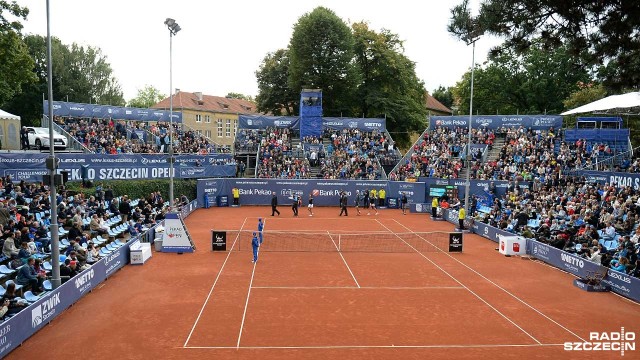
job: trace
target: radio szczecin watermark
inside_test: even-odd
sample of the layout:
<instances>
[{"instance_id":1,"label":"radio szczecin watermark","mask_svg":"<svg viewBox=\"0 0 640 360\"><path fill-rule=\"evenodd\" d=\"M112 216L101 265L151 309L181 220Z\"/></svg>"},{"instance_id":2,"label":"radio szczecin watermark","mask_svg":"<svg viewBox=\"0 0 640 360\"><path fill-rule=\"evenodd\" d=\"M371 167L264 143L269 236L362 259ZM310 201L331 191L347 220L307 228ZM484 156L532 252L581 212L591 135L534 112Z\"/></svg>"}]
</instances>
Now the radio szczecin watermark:
<instances>
[{"instance_id":1,"label":"radio szczecin watermark","mask_svg":"<svg viewBox=\"0 0 640 360\"><path fill-rule=\"evenodd\" d=\"M564 351L620 351L622 357L626 351L635 351L635 344L636 336L635 332L626 332L623 326L619 332L589 332L589 341L581 342L564 342Z\"/></svg>"}]
</instances>

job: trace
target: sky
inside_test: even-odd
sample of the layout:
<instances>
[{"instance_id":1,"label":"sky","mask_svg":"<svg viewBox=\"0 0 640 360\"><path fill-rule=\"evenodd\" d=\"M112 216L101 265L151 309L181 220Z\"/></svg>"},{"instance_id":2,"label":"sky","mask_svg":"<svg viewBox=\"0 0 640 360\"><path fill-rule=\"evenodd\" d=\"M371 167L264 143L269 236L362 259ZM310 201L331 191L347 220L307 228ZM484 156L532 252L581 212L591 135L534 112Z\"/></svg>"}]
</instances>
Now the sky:
<instances>
[{"instance_id":1,"label":"sky","mask_svg":"<svg viewBox=\"0 0 640 360\"><path fill-rule=\"evenodd\" d=\"M67 44L75 43L99 47L106 56L123 90L125 99L130 100L147 84L156 87L164 94L170 93L169 70L169 32L163 22L169 17L175 19L182 29L173 39L173 88L189 92L202 92L208 95L225 96L229 91L254 96L258 93L255 73L267 53L287 47L295 24L301 16L322 5L332 10L347 23L365 21L376 31L385 28L398 35L404 42L406 56L415 62L418 77L424 81L426 89L431 92L439 86L453 86L471 66L472 48L452 37L446 30L451 8L463 0L432 0L428 1L404 0L385 1L373 0L309 0L305 1L283 0L237 0L233 1L197 0L158 1L146 0L50 0L51 12L51 33ZM24 24L23 33L46 35L46 1L18 0L18 4L29 7L30 13ZM484 61L490 48L500 43L498 38L484 37L477 42L475 56L476 64ZM479 0L471 0L472 7L477 10Z\"/></svg>"}]
</instances>

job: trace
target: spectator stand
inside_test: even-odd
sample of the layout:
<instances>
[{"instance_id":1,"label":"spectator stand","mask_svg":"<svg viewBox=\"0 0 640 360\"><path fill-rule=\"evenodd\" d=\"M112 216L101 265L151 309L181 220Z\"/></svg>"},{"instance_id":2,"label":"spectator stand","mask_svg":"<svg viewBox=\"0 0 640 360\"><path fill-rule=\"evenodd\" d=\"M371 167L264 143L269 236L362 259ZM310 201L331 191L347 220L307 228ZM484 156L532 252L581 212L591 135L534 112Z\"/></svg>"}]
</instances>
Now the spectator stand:
<instances>
[{"instance_id":1,"label":"spectator stand","mask_svg":"<svg viewBox=\"0 0 640 360\"><path fill-rule=\"evenodd\" d=\"M64 127L60 125L59 120L54 116L53 128L55 132L59 133L67 138L67 150L71 149L72 150L79 151L85 153L91 153L93 152L89 149L81 142L75 137L67 131ZM49 119L47 115L43 115L41 119L41 127L49 128L50 124Z\"/></svg>"}]
</instances>

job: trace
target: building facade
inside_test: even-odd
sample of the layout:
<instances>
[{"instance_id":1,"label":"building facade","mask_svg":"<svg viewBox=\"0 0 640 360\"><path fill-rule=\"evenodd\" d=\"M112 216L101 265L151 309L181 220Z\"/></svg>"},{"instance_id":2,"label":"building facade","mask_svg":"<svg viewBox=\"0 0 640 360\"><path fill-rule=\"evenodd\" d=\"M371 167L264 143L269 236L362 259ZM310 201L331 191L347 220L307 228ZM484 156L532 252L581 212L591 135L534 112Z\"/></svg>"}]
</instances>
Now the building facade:
<instances>
[{"instance_id":1,"label":"building facade","mask_svg":"<svg viewBox=\"0 0 640 360\"><path fill-rule=\"evenodd\" d=\"M174 95L173 102L173 109L182 113L183 124L189 128L210 139L217 144L230 147L233 146L238 124L238 118L240 114L259 114L256 104L247 100L238 99L207 95L198 92L192 93L179 91ZM170 99L166 98L153 106L153 108L164 109L170 109Z\"/></svg>"}]
</instances>

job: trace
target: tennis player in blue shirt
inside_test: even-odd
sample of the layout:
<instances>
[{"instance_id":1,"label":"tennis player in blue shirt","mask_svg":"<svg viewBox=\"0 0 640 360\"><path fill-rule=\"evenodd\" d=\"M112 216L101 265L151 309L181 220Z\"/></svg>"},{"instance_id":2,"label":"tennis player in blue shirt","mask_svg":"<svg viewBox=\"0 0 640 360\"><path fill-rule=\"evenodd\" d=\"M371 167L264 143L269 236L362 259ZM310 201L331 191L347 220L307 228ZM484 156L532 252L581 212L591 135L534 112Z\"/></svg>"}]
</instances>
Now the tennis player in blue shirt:
<instances>
[{"instance_id":1,"label":"tennis player in blue shirt","mask_svg":"<svg viewBox=\"0 0 640 360\"><path fill-rule=\"evenodd\" d=\"M264 224L261 217L260 219L259 217L258 227L258 231L260 244L262 244L263 240L263 232Z\"/></svg>"},{"instance_id":2,"label":"tennis player in blue shirt","mask_svg":"<svg viewBox=\"0 0 640 360\"><path fill-rule=\"evenodd\" d=\"M253 258L252 262L255 263L257 262L258 258L258 251L260 244L256 232L254 232L253 235L252 242L253 254Z\"/></svg>"}]
</instances>

